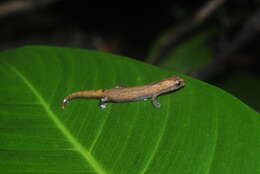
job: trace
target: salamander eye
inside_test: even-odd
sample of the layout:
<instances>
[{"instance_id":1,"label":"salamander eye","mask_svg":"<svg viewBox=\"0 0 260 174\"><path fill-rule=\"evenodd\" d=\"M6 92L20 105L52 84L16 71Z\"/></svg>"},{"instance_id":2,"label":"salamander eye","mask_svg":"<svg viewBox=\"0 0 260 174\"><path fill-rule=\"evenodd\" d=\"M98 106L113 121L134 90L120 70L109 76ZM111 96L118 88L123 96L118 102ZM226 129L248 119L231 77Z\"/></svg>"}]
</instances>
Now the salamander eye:
<instances>
[{"instance_id":1,"label":"salamander eye","mask_svg":"<svg viewBox=\"0 0 260 174\"><path fill-rule=\"evenodd\" d=\"M178 81L176 84L176 86L180 86L181 85L181 81Z\"/></svg>"}]
</instances>

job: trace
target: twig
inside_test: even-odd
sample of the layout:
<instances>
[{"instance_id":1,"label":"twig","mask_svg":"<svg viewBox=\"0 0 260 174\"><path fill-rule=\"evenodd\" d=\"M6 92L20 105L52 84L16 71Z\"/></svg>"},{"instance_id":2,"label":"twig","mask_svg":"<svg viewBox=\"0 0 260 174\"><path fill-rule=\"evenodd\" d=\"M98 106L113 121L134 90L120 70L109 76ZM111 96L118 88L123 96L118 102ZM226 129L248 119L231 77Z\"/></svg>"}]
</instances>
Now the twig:
<instances>
[{"instance_id":1,"label":"twig","mask_svg":"<svg viewBox=\"0 0 260 174\"><path fill-rule=\"evenodd\" d=\"M199 71L194 73L192 73L192 75L201 79L207 79L213 76L224 69L225 69L228 63L232 58L231 56L246 44L251 40L257 35L259 34L260 30L260 8L257 13L250 18L244 25L240 32L239 31L234 40L229 43L227 47L222 50L221 54L220 54L214 58L211 62Z\"/></svg>"},{"instance_id":2,"label":"twig","mask_svg":"<svg viewBox=\"0 0 260 174\"><path fill-rule=\"evenodd\" d=\"M196 28L203 22L219 7L227 0L211 0L201 8L199 10L196 14L192 19L185 22L179 27L174 31L172 33L168 39L168 40L161 44L158 49L157 53L150 63L155 64L157 64L169 51L170 50L183 41L189 38L195 28Z\"/></svg>"},{"instance_id":3,"label":"twig","mask_svg":"<svg viewBox=\"0 0 260 174\"><path fill-rule=\"evenodd\" d=\"M210 1L204 6L199 10L195 16L195 20L199 21L197 22L201 22L203 21L214 12L214 10L224 3L227 0L212 0Z\"/></svg>"},{"instance_id":4,"label":"twig","mask_svg":"<svg viewBox=\"0 0 260 174\"><path fill-rule=\"evenodd\" d=\"M47 5L51 3L53 3L59 1L59 0L25 0L10 0L0 4L0 17L4 17L12 14L19 13L19 12L29 10L38 7Z\"/></svg>"}]
</instances>

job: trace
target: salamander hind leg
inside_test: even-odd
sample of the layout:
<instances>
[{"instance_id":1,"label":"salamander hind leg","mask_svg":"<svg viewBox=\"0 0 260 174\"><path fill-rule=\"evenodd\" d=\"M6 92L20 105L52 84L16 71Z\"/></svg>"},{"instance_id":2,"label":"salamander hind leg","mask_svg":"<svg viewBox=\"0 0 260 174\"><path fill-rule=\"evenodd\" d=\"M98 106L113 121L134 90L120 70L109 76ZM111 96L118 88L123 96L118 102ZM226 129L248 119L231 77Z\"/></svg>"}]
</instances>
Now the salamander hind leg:
<instances>
[{"instance_id":1,"label":"salamander hind leg","mask_svg":"<svg viewBox=\"0 0 260 174\"><path fill-rule=\"evenodd\" d=\"M160 108L161 104L155 99L157 99L157 95L153 95L155 96L152 96L152 104L155 106L153 107Z\"/></svg>"},{"instance_id":2,"label":"salamander hind leg","mask_svg":"<svg viewBox=\"0 0 260 174\"><path fill-rule=\"evenodd\" d=\"M104 109L104 107L105 109L108 103L107 102L109 101L107 97L102 98L100 100L100 105L99 103L100 108Z\"/></svg>"}]
</instances>

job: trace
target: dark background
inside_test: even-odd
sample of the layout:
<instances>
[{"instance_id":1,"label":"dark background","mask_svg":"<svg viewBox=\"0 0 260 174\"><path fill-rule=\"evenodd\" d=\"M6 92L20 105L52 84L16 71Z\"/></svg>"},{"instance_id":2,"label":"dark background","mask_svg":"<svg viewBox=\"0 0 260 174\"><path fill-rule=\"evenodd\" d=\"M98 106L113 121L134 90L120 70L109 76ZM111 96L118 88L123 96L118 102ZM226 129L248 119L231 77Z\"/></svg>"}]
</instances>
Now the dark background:
<instances>
[{"instance_id":1,"label":"dark background","mask_svg":"<svg viewBox=\"0 0 260 174\"><path fill-rule=\"evenodd\" d=\"M165 68L163 64L168 64L167 68L173 71L184 73L216 85L233 94L249 105L260 111L260 80L259 76L260 72L260 46L260 0L209 0L187 1L180 0L149 3L144 5L128 1L115 4L105 4L101 2L91 3L87 1L57 0L6 0L0 2L0 50L9 49L25 45L38 44L94 49L130 57ZM177 63L176 51L185 50L186 60L179 55L178 61L181 66L175 67ZM210 54L203 60L195 56L197 52L203 53L210 50ZM203 42L189 42L200 38L204 31L211 34L204 36ZM199 66L189 68L195 62L200 62Z\"/></svg>"}]
</instances>

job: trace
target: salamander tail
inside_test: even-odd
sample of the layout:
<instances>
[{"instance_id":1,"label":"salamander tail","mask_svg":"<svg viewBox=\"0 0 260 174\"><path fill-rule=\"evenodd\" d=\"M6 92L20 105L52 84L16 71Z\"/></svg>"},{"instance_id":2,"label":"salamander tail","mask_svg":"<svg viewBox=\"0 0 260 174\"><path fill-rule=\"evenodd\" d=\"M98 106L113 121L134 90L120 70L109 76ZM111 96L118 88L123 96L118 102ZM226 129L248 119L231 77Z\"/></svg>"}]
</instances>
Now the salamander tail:
<instances>
[{"instance_id":1,"label":"salamander tail","mask_svg":"<svg viewBox=\"0 0 260 174\"><path fill-rule=\"evenodd\" d=\"M66 97L64 99L62 103L61 108L64 109L66 104L69 103L70 100L80 98L100 98L104 97L104 90L88 90L86 91L81 91L75 92L71 94L70 94Z\"/></svg>"}]
</instances>

